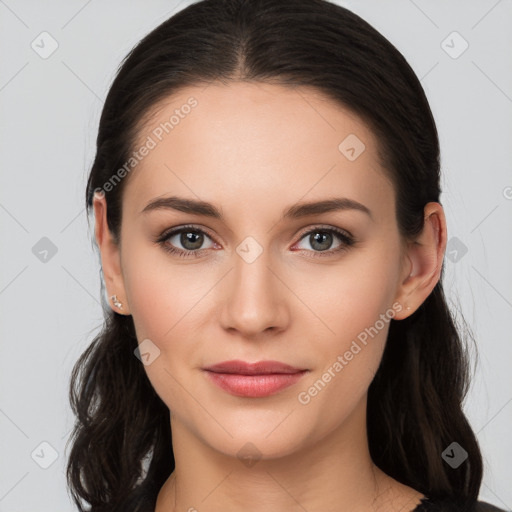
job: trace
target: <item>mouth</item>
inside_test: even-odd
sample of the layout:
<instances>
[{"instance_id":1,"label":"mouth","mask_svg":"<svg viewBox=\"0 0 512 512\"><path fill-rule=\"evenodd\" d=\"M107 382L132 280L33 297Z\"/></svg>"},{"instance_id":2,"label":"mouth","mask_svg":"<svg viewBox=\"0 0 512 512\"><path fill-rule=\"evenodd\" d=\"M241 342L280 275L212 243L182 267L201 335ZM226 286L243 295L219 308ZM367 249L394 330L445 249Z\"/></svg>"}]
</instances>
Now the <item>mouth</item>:
<instances>
[{"instance_id":1,"label":"mouth","mask_svg":"<svg viewBox=\"0 0 512 512\"><path fill-rule=\"evenodd\" d=\"M264 361L252 363L237 360L223 362L203 369L209 380L225 391L235 396L256 398L272 395L298 382L310 370L295 367L276 361Z\"/></svg>"}]
</instances>

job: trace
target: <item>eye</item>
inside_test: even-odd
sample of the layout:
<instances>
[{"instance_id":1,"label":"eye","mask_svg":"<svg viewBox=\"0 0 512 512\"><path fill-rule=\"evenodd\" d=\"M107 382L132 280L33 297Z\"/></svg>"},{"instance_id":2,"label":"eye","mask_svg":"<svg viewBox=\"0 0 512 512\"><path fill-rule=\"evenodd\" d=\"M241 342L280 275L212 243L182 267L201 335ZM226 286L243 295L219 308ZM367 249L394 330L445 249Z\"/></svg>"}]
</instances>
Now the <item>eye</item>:
<instances>
[{"instance_id":1,"label":"eye","mask_svg":"<svg viewBox=\"0 0 512 512\"><path fill-rule=\"evenodd\" d=\"M355 244L354 238L346 232L337 228L320 226L309 230L301 238L301 240L306 239L312 248L313 252L312 257L320 257L329 256L342 251L345 251ZM341 241L338 246L333 249L331 247L333 242L336 238Z\"/></svg>"},{"instance_id":2,"label":"eye","mask_svg":"<svg viewBox=\"0 0 512 512\"><path fill-rule=\"evenodd\" d=\"M181 257L199 257L203 255L203 251L212 246L210 246L205 249L200 249L206 238L211 239L204 230L191 226L184 226L180 228L165 232L157 241L166 251ZM184 249L174 246L177 244L181 244Z\"/></svg>"}]
</instances>

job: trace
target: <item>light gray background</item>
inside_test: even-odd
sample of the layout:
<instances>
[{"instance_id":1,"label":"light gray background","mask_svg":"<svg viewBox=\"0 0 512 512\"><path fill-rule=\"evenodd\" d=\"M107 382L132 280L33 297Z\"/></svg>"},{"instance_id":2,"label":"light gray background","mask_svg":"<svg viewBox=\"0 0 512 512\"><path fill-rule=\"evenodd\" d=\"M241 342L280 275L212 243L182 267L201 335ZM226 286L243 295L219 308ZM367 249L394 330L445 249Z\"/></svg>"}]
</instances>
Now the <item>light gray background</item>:
<instances>
[{"instance_id":1,"label":"light gray background","mask_svg":"<svg viewBox=\"0 0 512 512\"><path fill-rule=\"evenodd\" d=\"M88 231L84 203L85 182L94 154L94 146L102 103L121 59L144 35L190 1L37 1L0 0L0 56L1 156L0 220L2 230L0 278L1 338L0 381L0 511L73 511L64 481L65 444L74 421L67 400L69 374L74 363L101 326L99 261L91 245L93 231ZM465 409L484 451L485 473L480 498L510 510L512 505L511 433L512 417L512 344L509 332L512 309L512 1L354 0L344 3L384 34L404 55L422 81L438 125L442 149L443 193L441 198L447 217L449 241L444 285L452 306L461 308L478 341L480 360ZM58 49L45 60L31 48L31 43L42 45L40 33L46 31L58 42ZM43 263L37 249L46 236L58 250ZM464 44L455 31L470 45L456 58ZM46 470L40 467L51 463L54 448L57 458Z\"/></svg>"}]
</instances>

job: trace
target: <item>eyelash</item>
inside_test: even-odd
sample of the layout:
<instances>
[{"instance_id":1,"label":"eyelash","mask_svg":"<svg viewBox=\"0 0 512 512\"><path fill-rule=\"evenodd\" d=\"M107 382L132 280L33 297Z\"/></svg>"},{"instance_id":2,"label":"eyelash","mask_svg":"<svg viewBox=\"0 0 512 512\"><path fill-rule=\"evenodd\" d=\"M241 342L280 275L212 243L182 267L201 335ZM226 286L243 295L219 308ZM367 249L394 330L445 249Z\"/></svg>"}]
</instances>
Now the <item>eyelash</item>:
<instances>
[{"instance_id":1,"label":"eyelash","mask_svg":"<svg viewBox=\"0 0 512 512\"><path fill-rule=\"evenodd\" d=\"M201 257L203 252L209 249L193 250L185 250L177 249L166 242L173 236L184 232L188 233L203 234L212 238L207 232L192 225L186 225L176 229L165 232L157 238L156 242L166 251L181 258L194 258ZM337 248L324 251L312 251L304 249L298 249L314 253L313 257L325 257L346 251L356 243L355 239L346 232L336 228L330 227L316 226L301 235L299 242L307 236L317 232L334 234L341 240L342 244Z\"/></svg>"}]
</instances>

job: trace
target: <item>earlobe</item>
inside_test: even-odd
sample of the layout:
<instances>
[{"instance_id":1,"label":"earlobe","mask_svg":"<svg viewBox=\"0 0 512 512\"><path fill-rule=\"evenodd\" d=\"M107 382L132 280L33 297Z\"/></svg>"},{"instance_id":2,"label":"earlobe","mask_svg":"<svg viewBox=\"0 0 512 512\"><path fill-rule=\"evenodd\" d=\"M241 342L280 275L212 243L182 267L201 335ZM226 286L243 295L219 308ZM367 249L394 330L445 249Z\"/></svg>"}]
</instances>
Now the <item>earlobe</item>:
<instances>
[{"instance_id":1,"label":"earlobe","mask_svg":"<svg viewBox=\"0 0 512 512\"><path fill-rule=\"evenodd\" d=\"M105 195L101 194L95 193L93 201L95 224L95 237L101 256L102 269L110 305L116 313L129 314L125 292L124 281L121 270L120 252L119 247L111 233L108 227L107 218L107 205Z\"/></svg>"},{"instance_id":2,"label":"earlobe","mask_svg":"<svg viewBox=\"0 0 512 512\"><path fill-rule=\"evenodd\" d=\"M120 309L121 310L123 309L123 305L118 299L116 294L114 294L114 295L110 297L110 299L116 308Z\"/></svg>"}]
</instances>

